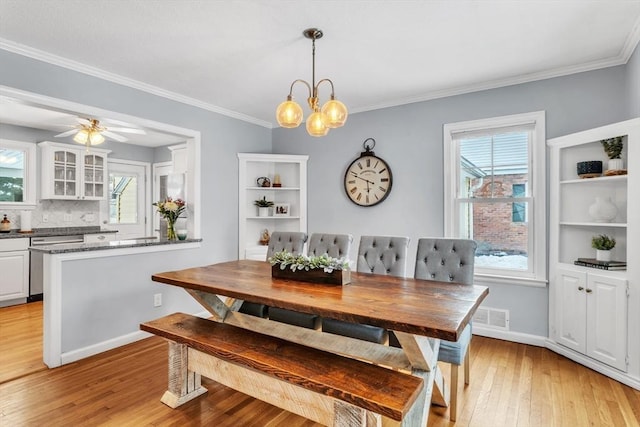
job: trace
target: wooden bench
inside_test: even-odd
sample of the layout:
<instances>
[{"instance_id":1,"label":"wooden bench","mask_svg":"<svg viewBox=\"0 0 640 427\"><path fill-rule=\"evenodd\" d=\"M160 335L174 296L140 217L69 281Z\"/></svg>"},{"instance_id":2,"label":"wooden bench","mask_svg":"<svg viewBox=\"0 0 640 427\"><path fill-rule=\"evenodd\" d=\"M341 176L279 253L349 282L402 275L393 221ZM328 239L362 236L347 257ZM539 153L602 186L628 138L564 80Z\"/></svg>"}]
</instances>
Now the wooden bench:
<instances>
[{"instance_id":1,"label":"wooden bench","mask_svg":"<svg viewBox=\"0 0 640 427\"><path fill-rule=\"evenodd\" d=\"M200 383L200 375L289 411L328 426L369 426L392 425L421 427L426 391L422 378L291 342L234 326L181 313L176 313L141 325L141 329L169 340L169 387L161 401L174 408L206 392Z\"/></svg>"}]
</instances>

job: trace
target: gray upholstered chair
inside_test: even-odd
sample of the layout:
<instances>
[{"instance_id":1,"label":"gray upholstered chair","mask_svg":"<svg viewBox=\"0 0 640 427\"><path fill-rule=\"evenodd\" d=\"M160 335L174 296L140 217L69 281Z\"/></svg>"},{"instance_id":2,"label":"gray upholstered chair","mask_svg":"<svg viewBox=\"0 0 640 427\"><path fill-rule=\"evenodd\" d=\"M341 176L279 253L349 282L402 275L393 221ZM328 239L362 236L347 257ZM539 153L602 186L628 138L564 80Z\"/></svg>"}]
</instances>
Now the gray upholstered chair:
<instances>
[{"instance_id":1,"label":"gray upholstered chair","mask_svg":"<svg viewBox=\"0 0 640 427\"><path fill-rule=\"evenodd\" d=\"M406 270L407 250L409 241L409 237L367 236L361 236L357 260L357 271L361 272L402 277L406 276ZM369 325L352 323L328 318L322 318L322 331L330 333L345 336L382 344L387 341L387 333L385 329Z\"/></svg>"},{"instance_id":2,"label":"gray upholstered chair","mask_svg":"<svg viewBox=\"0 0 640 427\"><path fill-rule=\"evenodd\" d=\"M418 241L418 245L414 278L473 285L474 276L474 265L475 253L477 245L475 241L463 239L423 238ZM450 421L456 421L457 405L458 367L464 363L465 384L469 384L469 350L471 338L471 323L469 323L463 331L458 341L454 342L441 340L438 360L447 363L451 364L451 384Z\"/></svg>"},{"instance_id":3,"label":"gray upholstered chair","mask_svg":"<svg viewBox=\"0 0 640 427\"><path fill-rule=\"evenodd\" d=\"M285 250L296 255L303 253L304 245L307 239L306 233L299 232L274 231L269 240L269 244L266 257L267 262L271 256L276 253ZM268 306L261 304L244 301L239 310L239 311L243 313L259 317L266 318L268 315Z\"/></svg>"},{"instance_id":4,"label":"gray upholstered chair","mask_svg":"<svg viewBox=\"0 0 640 427\"><path fill-rule=\"evenodd\" d=\"M335 258L348 258L351 245L353 239L352 235L333 234L321 234L313 233L309 239L308 250L308 256L319 256L326 254ZM311 329L318 329L320 322L320 317L317 315L305 313L274 307L269 307L269 319Z\"/></svg>"}]
</instances>

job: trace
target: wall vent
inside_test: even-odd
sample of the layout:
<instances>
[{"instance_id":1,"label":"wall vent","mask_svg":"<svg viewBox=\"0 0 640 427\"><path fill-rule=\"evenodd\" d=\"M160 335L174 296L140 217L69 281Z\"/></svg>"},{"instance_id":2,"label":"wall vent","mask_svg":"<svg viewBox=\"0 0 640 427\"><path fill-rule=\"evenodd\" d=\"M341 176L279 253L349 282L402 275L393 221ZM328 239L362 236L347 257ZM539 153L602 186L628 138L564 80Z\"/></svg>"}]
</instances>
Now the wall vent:
<instances>
[{"instance_id":1,"label":"wall vent","mask_svg":"<svg viewBox=\"0 0 640 427\"><path fill-rule=\"evenodd\" d=\"M477 310L473 318L474 323L485 326L489 328L503 330L509 330L509 310L505 310L487 307L479 307Z\"/></svg>"}]
</instances>

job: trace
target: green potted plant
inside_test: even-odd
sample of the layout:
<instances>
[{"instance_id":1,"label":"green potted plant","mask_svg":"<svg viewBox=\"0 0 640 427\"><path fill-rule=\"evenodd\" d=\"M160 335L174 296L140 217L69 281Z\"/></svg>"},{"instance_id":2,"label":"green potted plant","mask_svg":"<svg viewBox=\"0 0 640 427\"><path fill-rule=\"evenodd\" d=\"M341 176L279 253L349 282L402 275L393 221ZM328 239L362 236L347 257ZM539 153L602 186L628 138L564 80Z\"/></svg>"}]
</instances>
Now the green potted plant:
<instances>
[{"instance_id":1,"label":"green potted plant","mask_svg":"<svg viewBox=\"0 0 640 427\"><path fill-rule=\"evenodd\" d=\"M616 242L615 238L608 236L604 234L600 234L602 235L593 236L592 241L592 246L596 251L596 259L599 261L611 261L611 249L615 248Z\"/></svg>"},{"instance_id":2,"label":"green potted plant","mask_svg":"<svg viewBox=\"0 0 640 427\"><path fill-rule=\"evenodd\" d=\"M264 197L262 199L258 199L254 201L254 205L258 207L258 216L262 217L269 216L269 208L273 206L275 202L267 200L266 201L266 196L262 196Z\"/></svg>"},{"instance_id":3,"label":"green potted plant","mask_svg":"<svg viewBox=\"0 0 640 427\"><path fill-rule=\"evenodd\" d=\"M606 139L600 141L609 159L608 166L608 171L615 171L624 170L624 163L621 158L621 154L623 149L623 136L617 136L617 137Z\"/></svg>"}]
</instances>

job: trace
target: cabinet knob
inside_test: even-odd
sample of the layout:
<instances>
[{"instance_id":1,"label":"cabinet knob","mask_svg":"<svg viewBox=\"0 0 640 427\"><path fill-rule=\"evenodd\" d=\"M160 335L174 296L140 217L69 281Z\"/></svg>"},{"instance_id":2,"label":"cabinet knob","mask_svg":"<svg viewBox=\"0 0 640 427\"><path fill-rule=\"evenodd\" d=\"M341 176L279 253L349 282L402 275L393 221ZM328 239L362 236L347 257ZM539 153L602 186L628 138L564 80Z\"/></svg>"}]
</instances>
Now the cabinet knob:
<instances>
[{"instance_id":1,"label":"cabinet knob","mask_svg":"<svg viewBox=\"0 0 640 427\"><path fill-rule=\"evenodd\" d=\"M592 289L587 288L586 291L588 293L592 293Z\"/></svg>"},{"instance_id":2,"label":"cabinet knob","mask_svg":"<svg viewBox=\"0 0 640 427\"><path fill-rule=\"evenodd\" d=\"M97 237L97 239L102 240L106 239L105 238L105 236L103 235L101 235Z\"/></svg>"},{"instance_id":3,"label":"cabinet knob","mask_svg":"<svg viewBox=\"0 0 640 427\"><path fill-rule=\"evenodd\" d=\"M584 289L584 287L580 286L578 288L579 291L583 291Z\"/></svg>"}]
</instances>

